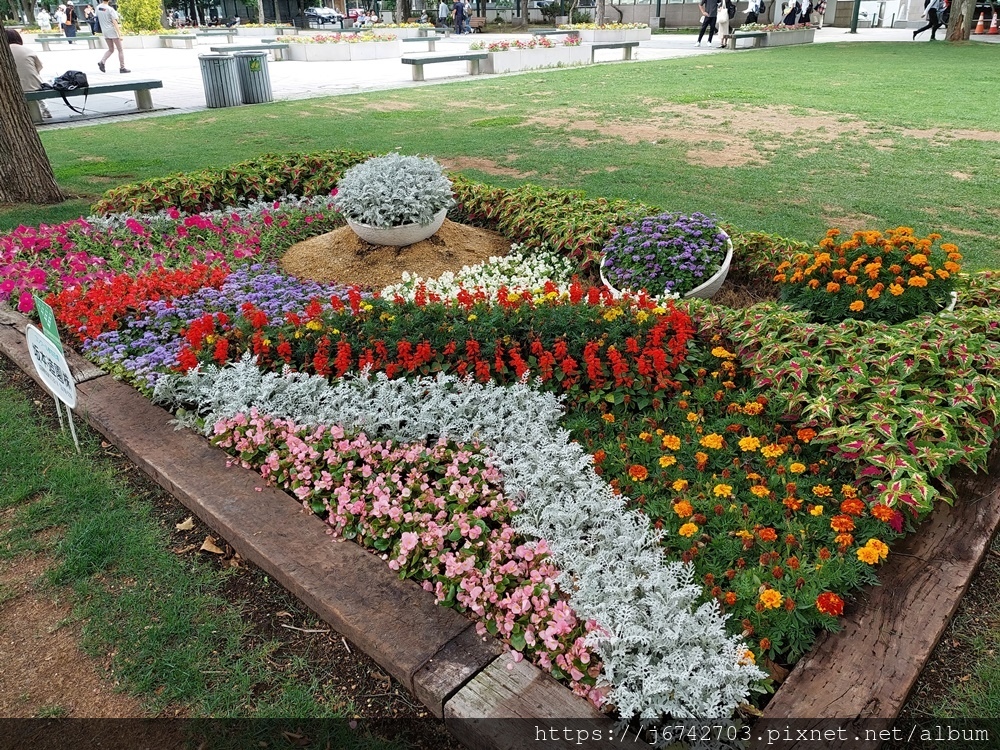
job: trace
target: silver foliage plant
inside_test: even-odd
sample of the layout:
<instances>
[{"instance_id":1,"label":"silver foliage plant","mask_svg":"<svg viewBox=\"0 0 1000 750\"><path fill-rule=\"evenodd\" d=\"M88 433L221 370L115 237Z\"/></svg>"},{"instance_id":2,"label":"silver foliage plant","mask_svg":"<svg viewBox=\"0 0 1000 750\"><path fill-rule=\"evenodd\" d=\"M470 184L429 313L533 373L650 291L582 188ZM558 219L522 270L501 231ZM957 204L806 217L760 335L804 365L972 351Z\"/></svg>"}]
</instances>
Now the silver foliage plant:
<instances>
[{"instance_id":1,"label":"silver foliage plant","mask_svg":"<svg viewBox=\"0 0 1000 750\"><path fill-rule=\"evenodd\" d=\"M394 151L383 156L371 158L345 171L338 182L334 203L344 216L360 223L381 228L388 228L406 224L429 225L440 210L449 208L455 203L451 183L438 163L430 157L404 156Z\"/></svg>"},{"instance_id":2,"label":"silver foliage plant","mask_svg":"<svg viewBox=\"0 0 1000 750\"><path fill-rule=\"evenodd\" d=\"M207 435L217 421L252 410L304 424L336 424L365 432L372 438L416 441L441 435L461 443L475 439L491 447L494 461L503 474L506 494L520 499L514 525L520 533L549 541L555 561L563 573L559 582L579 616L597 621L605 631L593 642L604 664L604 679L612 688L609 698L624 719L728 718L766 674L741 658L746 648L741 637L727 635L724 615L714 601L698 604L702 589L694 581L691 565L666 561L647 517L630 509L592 469L592 458L558 426L563 407L554 395L538 392L525 383L504 387L445 377L390 380L383 374L346 377L332 385L323 378L303 374L262 372L248 355L238 363L160 379L155 398L176 407L194 405L195 410L177 420L189 426L203 424Z\"/></svg>"}]
</instances>

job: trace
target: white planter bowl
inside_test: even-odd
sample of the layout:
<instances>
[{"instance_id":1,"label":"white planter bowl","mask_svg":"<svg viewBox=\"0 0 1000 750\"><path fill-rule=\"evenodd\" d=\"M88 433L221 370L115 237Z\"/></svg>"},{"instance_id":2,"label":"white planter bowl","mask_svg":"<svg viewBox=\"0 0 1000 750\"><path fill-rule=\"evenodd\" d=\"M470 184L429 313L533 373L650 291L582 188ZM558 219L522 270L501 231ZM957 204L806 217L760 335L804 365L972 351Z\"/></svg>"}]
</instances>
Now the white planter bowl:
<instances>
[{"instance_id":1,"label":"white planter bowl","mask_svg":"<svg viewBox=\"0 0 1000 750\"><path fill-rule=\"evenodd\" d=\"M726 278L731 265L734 250L731 240L727 236L727 253L718 271L703 283L683 295L683 298L697 298L710 299L718 292ZM602 255L599 267L599 272L602 283L609 289L614 297L619 297L624 293L610 284L604 274L603 270L604 256Z\"/></svg>"},{"instance_id":2,"label":"white planter bowl","mask_svg":"<svg viewBox=\"0 0 1000 750\"><path fill-rule=\"evenodd\" d=\"M401 247L414 244L430 237L440 229L447 215L447 209L441 209L434 217L430 224L425 225L415 224L409 224L386 228L376 227L358 222L345 217L348 225L361 239L373 245Z\"/></svg>"}]
</instances>

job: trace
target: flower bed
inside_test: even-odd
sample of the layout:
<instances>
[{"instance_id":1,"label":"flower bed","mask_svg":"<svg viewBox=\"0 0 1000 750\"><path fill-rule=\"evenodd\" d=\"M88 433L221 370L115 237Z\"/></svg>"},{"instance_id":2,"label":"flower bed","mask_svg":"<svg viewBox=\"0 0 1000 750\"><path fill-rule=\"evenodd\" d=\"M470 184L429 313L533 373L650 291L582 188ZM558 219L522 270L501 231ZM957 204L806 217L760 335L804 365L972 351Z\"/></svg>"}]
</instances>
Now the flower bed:
<instances>
[{"instance_id":1,"label":"flower bed","mask_svg":"<svg viewBox=\"0 0 1000 750\"><path fill-rule=\"evenodd\" d=\"M582 24L564 24L557 27L562 30L578 30L579 39L587 43L602 42L643 41L651 39L651 31L648 25L631 23L627 24L612 23L599 25L592 23Z\"/></svg>"},{"instance_id":2,"label":"flower bed","mask_svg":"<svg viewBox=\"0 0 1000 750\"><path fill-rule=\"evenodd\" d=\"M364 60L397 57L401 54L401 45L397 37L392 34L366 33L357 34L343 34L304 36L298 36L289 40L289 59L308 62L325 61Z\"/></svg>"},{"instance_id":3,"label":"flower bed","mask_svg":"<svg viewBox=\"0 0 1000 750\"><path fill-rule=\"evenodd\" d=\"M741 26L737 31L764 31L768 33L763 45L769 47L809 43L815 42L815 28L808 25L795 25L787 26L783 24L751 24Z\"/></svg>"},{"instance_id":4,"label":"flower bed","mask_svg":"<svg viewBox=\"0 0 1000 750\"><path fill-rule=\"evenodd\" d=\"M790 663L809 648L819 629L836 629L845 605L891 553L890 545L951 491L947 472L956 465L983 466L1000 414L1000 335L990 306L1000 286L991 275L963 281L962 305L952 314L919 317L919 325L850 320L826 324L768 302L742 312L702 302L660 306L642 294L617 300L587 282L585 262L621 225L654 213L648 207L526 187L508 191L454 179L460 216L557 250L504 284L503 277L518 262L504 259L437 280L408 278L373 299L354 289L302 284L264 265L295 239L339 224L323 202L269 204L203 215L111 216L0 237L0 293L29 308L31 290L48 292L61 320L100 361L179 408L189 422L217 432L219 442L289 491L343 534L356 536L443 601L478 616L481 625L597 703L609 702L624 716L727 716L767 675L753 664ZM770 279L798 264L792 243L730 231L742 262ZM916 237L901 251L914 269L926 266ZM814 254L809 274L836 271ZM114 200L147 200L136 192L120 191ZM851 239L874 248L868 232Z\"/></svg>"}]
</instances>

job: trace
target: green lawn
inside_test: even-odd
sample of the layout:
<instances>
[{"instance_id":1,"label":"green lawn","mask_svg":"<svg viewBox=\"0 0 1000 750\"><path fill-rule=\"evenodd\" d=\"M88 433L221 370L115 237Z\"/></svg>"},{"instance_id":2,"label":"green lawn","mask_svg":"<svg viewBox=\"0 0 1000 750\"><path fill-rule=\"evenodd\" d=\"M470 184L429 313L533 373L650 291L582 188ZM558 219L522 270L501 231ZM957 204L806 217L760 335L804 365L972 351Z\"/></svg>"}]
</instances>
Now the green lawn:
<instances>
[{"instance_id":1,"label":"green lawn","mask_svg":"<svg viewBox=\"0 0 1000 750\"><path fill-rule=\"evenodd\" d=\"M65 219L87 212L87 205L108 187L170 172L225 165L265 152L342 147L435 155L472 177L503 185L531 182L585 190L588 194L638 199L669 210L713 212L734 225L807 240L818 239L829 225L851 230L907 225L922 233L939 231L966 252L968 269L1000 267L1000 192L993 189L1000 174L1000 112L987 93L1000 87L1000 74L992 45L843 44L801 46L743 53L469 80L446 85L254 106L43 133L43 139L61 185L78 199L61 207L0 212L0 227Z\"/></svg>"}]
</instances>

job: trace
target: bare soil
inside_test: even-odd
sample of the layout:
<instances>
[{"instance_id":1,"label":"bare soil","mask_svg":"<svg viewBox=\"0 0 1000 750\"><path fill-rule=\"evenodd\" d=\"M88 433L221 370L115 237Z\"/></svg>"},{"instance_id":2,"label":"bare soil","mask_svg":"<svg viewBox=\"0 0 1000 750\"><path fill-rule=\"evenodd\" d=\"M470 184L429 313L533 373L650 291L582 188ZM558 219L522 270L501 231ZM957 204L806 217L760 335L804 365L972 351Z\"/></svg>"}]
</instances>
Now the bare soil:
<instances>
[{"instance_id":1,"label":"bare soil","mask_svg":"<svg viewBox=\"0 0 1000 750\"><path fill-rule=\"evenodd\" d=\"M279 263L288 274L317 281L355 284L367 289L377 290L399 282L404 271L426 278L435 278L448 271L457 272L464 266L483 263L493 256L503 256L509 252L511 243L498 233L485 229L459 224L446 219L440 230L428 239L405 247L374 246L360 239L350 228L345 226L331 232L297 243L287 250Z\"/></svg>"}]
</instances>

